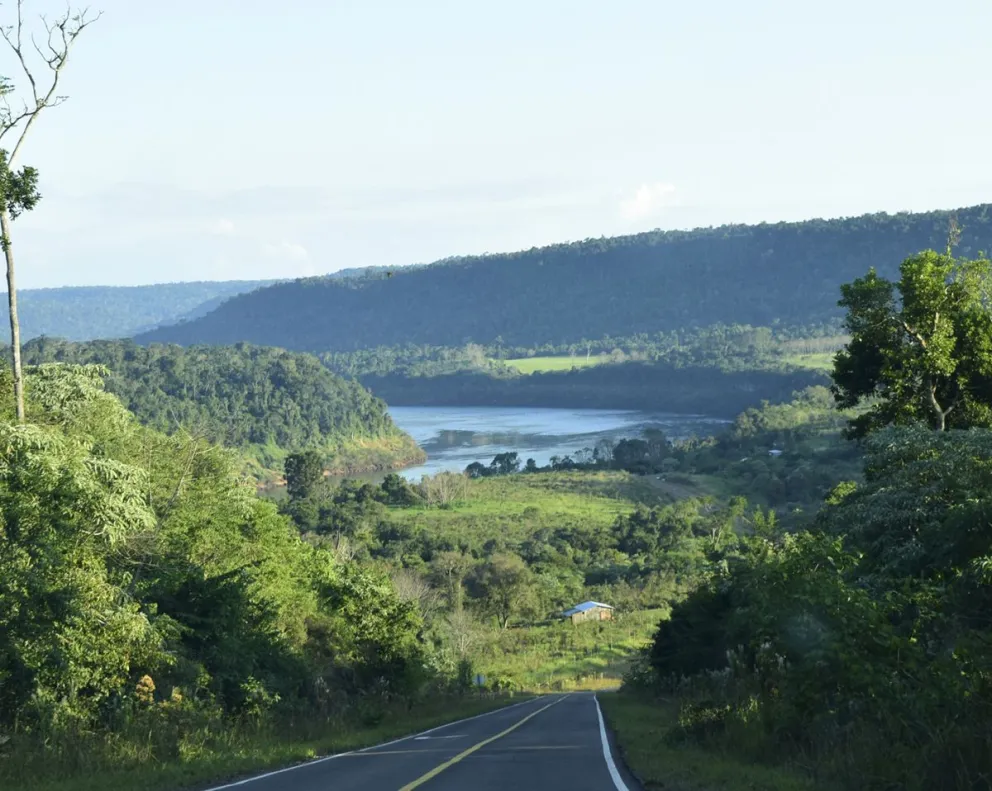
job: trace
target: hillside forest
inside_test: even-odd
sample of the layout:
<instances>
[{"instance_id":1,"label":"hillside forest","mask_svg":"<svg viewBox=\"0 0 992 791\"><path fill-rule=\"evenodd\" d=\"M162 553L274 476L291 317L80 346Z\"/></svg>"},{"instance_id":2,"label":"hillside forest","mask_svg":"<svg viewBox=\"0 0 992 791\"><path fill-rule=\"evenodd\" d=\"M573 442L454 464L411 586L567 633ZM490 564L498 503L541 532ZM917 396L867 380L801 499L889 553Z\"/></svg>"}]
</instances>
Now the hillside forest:
<instances>
[{"instance_id":1,"label":"hillside forest","mask_svg":"<svg viewBox=\"0 0 992 791\"><path fill-rule=\"evenodd\" d=\"M843 219L711 228L691 231L661 231L548 246L516 253L448 259L429 266L355 279L313 278L278 284L233 298L202 318L138 335L137 341L188 344L248 342L316 353L408 344L457 347L470 342L487 345L500 339L509 346L580 343L586 338L623 337L704 327L719 323L757 326L823 324L842 318L836 297L839 287L875 267L881 277L895 277L899 262L922 249L945 249L952 216L958 226L957 254L971 258L992 247L992 206L981 205L948 212L877 214Z\"/></svg>"},{"instance_id":2,"label":"hillside forest","mask_svg":"<svg viewBox=\"0 0 992 791\"><path fill-rule=\"evenodd\" d=\"M310 448L319 454L324 469L337 474L396 468L424 460L424 455L409 436L398 430L386 412L386 405L357 383L332 374L314 356L240 344L230 347L137 346L132 341L97 341L77 344L43 337L24 345L24 361L32 366L53 363L100 366L105 369L104 383L144 425L169 434L179 431L238 450L253 475L260 479L279 477L287 453Z\"/></svg>"},{"instance_id":3,"label":"hillside forest","mask_svg":"<svg viewBox=\"0 0 992 791\"><path fill-rule=\"evenodd\" d=\"M186 322L205 316L231 297L282 282L278 280L241 280L163 283L131 286L74 286L18 289L22 339L27 340L44 336L77 341L126 338L164 326ZM331 279L373 276L385 271L385 267L346 267L326 276ZM0 306L0 321L4 327L9 323L9 311L5 298Z\"/></svg>"}]
</instances>

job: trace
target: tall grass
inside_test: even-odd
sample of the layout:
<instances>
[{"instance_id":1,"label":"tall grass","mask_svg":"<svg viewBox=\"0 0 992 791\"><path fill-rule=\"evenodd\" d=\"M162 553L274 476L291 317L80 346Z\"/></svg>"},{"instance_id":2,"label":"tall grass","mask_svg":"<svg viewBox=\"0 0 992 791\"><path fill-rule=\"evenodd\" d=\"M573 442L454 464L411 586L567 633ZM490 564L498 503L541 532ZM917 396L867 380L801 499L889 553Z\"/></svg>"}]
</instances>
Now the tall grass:
<instances>
[{"instance_id":1,"label":"tall grass","mask_svg":"<svg viewBox=\"0 0 992 791\"><path fill-rule=\"evenodd\" d=\"M613 621L573 623L566 621L506 630L484 647L476 661L479 670L491 680L500 679L511 683L514 688L532 691L563 691L585 689L613 689L619 687L633 657L648 643L660 620L668 614L663 610L645 610L632 613L620 613Z\"/></svg>"},{"instance_id":2,"label":"tall grass","mask_svg":"<svg viewBox=\"0 0 992 791\"><path fill-rule=\"evenodd\" d=\"M628 690L599 696L604 716L615 734L620 751L630 769L641 781L645 788L679 791L808 791L818 787L800 772L755 764L725 750L697 746L677 738L679 727L677 706L650 696L636 695Z\"/></svg>"},{"instance_id":3,"label":"tall grass","mask_svg":"<svg viewBox=\"0 0 992 791\"><path fill-rule=\"evenodd\" d=\"M511 696L479 695L466 697L435 696L412 707L408 703L366 700L340 713L319 717L311 714L283 715L264 720L231 721L210 708L182 704L153 706L133 712L126 722L113 730L98 730L76 727L44 728L14 735L0 747L0 788L28 791L150 791L181 789L367 746L507 705Z\"/></svg>"}]
</instances>

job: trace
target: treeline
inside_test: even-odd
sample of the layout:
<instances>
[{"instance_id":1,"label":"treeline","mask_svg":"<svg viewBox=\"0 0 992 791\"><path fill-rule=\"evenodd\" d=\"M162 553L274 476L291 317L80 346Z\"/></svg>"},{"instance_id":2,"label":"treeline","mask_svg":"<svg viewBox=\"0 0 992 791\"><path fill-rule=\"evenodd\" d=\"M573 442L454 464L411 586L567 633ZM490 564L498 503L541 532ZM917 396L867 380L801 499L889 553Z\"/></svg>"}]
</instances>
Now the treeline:
<instances>
[{"instance_id":1,"label":"treeline","mask_svg":"<svg viewBox=\"0 0 992 791\"><path fill-rule=\"evenodd\" d=\"M146 425L169 434L181 429L204 439L238 449L264 469L280 469L285 453L306 448L319 450L325 467L340 472L389 468L421 460L424 456L412 440L396 428L386 411L386 405L357 383L333 375L314 356L240 344L232 347L139 346L130 341L97 341L77 344L43 337L26 344L22 353L28 366L52 362L101 365L107 369L106 386Z\"/></svg>"},{"instance_id":2,"label":"treeline","mask_svg":"<svg viewBox=\"0 0 992 791\"><path fill-rule=\"evenodd\" d=\"M280 723L286 728L368 714L391 697L412 701L454 689L455 673L421 637L422 623L416 608L398 598L387 576L368 566L341 562L331 550L303 541L294 526L243 482L235 454L183 433L167 435L141 425L116 397L105 392L95 369L45 364L29 372L28 424L13 423L6 398L0 420L0 655L0 784L20 787L29 781L89 775L97 767L124 770L188 760L223 749L234 729Z\"/></svg>"},{"instance_id":3,"label":"treeline","mask_svg":"<svg viewBox=\"0 0 992 791\"><path fill-rule=\"evenodd\" d=\"M342 351L410 343L454 347L470 342L492 345L499 337L509 347L580 343L585 338L619 337L710 325L720 322L761 326L828 323L841 315L836 303L837 287L875 266L882 275L894 274L896 263L920 248L945 249L953 214L961 229L958 252L969 255L992 247L992 212L987 204L948 212L877 214L843 219L648 233L550 246L509 254L449 259L430 266L362 279L339 280L314 278L275 285L231 299L205 317L138 336L139 342L216 343L248 342L309 351Z\"/></svg>"},{"instance_id":4,"label":"treeline","mask_svg":"<svg viewBox=\"0 0 992 791\"><path fill-rule=\"evenodd\" d=\"M339 374L355 377L374 375L402 374L409 377L431 377L467 371L484 372L499 379L520 375L516 368L503 364L503 360L545 356L570 357L579 366L585 358L607 356L610 362L661 362L679 368L693 366L716 367L722 370L748 370L756 368L781 368L789 365L792 355L836 352L846 341L839 321L832 324L786 328L715 324L707 327L614 338L609 336L570 344L541 344L533 346L508 346L498 342L486 345L474 344L452 347L410 343L395 347L378 347L347 352L321 352L318 356L332 370Z\"/></svg>"},{"instance_id":5,"label":"treeline","mask_svg":"<svg viewBox=\"0 0 992 791\"><path fill-rule=\"evenodd\" d=\"M448 375L409 377L402 374L365 375L359 380L379 397L394 405L459 406L515 406L654 410L731 417L763 400L786 401L794 391L826 382L826 376L818 371L797 369L769 370L724 370L707 366L678 367L663 363L630 362L622 365L603 365L566 371L535 373L526 376L494 377L482 372L460 372Z\"/></svg>"}]
</instances>

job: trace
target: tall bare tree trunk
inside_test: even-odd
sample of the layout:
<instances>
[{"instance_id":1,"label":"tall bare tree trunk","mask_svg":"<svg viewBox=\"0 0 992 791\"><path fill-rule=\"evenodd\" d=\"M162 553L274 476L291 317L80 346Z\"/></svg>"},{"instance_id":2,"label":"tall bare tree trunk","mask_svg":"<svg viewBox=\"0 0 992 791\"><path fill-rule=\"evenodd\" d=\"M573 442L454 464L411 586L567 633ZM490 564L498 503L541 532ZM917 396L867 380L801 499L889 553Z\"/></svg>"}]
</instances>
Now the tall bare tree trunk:
<instances>
[{"instance_id":1,"label":"tall bare tree trunk","mask_svg":"<svg viewBox=\"0 0 992 791\"><path fill-rule=\"evenodd\" d=\"M10 218L9 213L4 207L0 212L0 240L6 261L9 313L11 336L12 367L17 421L21 423L25 422L25 407L19 323L17 308L17 297L15 279L15 266L10 235Z\"/></svg>"}]
</instances>

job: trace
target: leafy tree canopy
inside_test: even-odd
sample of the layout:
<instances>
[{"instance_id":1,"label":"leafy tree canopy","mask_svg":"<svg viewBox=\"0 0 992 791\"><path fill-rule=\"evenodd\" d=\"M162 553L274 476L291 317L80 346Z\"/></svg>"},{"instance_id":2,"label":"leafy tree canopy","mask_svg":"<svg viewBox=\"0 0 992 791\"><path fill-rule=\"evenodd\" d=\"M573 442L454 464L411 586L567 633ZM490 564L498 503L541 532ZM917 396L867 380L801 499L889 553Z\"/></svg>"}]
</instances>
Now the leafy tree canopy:
<instances>
[{"instance_id":1,"label":"leafy tree canopy","mask_svg":"<svg viewBox=\"0 0 992 791\"><path fill-rule=\"evenodd\" d=\"M992 425L992 267L987 259L961 260L929 250L906 259L900 267L900 279L893 283L873 271L843 286L840 305L847 309L846 326L853 339L836 357L833 374L835 395L841 407L853 407L871 401L871 409L851 421L850 434L858 437L885 425L923 422L935 429Z\"/></svg>"}]
</instances>

